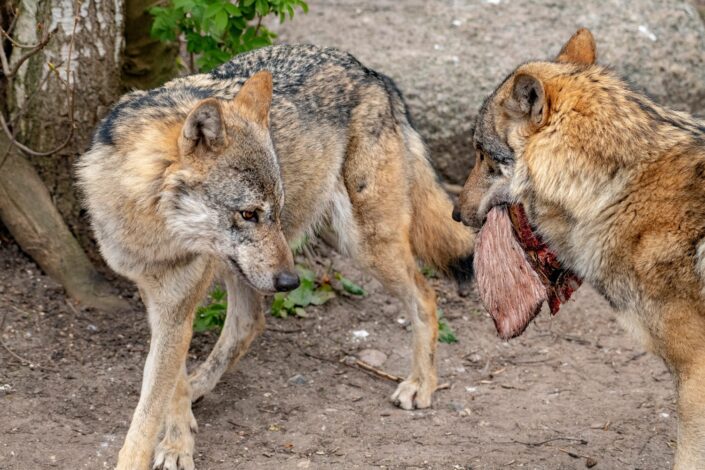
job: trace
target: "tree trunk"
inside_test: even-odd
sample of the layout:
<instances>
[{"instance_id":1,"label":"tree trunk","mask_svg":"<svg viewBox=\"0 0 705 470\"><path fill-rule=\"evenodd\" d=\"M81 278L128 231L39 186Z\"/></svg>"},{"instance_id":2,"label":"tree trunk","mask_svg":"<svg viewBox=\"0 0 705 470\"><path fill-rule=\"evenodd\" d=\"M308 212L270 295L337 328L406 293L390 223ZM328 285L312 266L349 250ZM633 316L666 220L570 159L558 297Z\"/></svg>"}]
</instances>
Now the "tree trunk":
<instances>
[{"instance_id":1,"label":"tree trunk","mask_svg":"<svg viewBox=\"0 0 705 470\"><path fill-rule=\"evenodd\" d=\"M125 308L127 303L109 293L109 284L93 267L64 221L87 243L90 238L88 225L82 216L78 195L73 184L73 160L88 147L95 124L119 95L119 68L122 40L122 0L85 0L81 3L73 3L69 0L22 0L19 5L13 44L35 45L50 31L54 34L46 46L21 65L10 86L4 92L8 99L0 102L0 112L7 116L16 139L31 148L42 151L62 147L50 155L24 158L16 146L11 149L8 137L0 129L0 217L25 252L32 256L44 271L62 284L70 295L85 305L110 310ZM29 48L14 45L10 59L10 70L19 62Z\"/></svg>"},{"instance_id":2,"label":"tree trunk","mask_svg":"<svg viewBox=\"0 0 705 470\"><path fill-rule=\"evenodd\" d=\"M127 303L111 294L109 284L95 269L76 240L69 231L57 210L53 205L46 187L30 163L14 150L9 152L0 172L0 218L23 250L33 258L47 274L62 284L69 296L77 300L84 306L92 307L107 311L114 311L127 308ZM0 132L0 155L5 155L10 141Z\"/></svg>"},{"instance_id":3,"label":"tree trunk","mask_svg":"<svg viewBox=\"0 0 705 470\"><path fill-rule=\"evenodd\" d=\"M18 43L33 44L39 41L46 31L55 31L51 40L45 48L22 65L9 93L8 104L13 115L23 114L13 129L19 140L34 149L47 150L54 148L65 140L73 126L73 136L69 145L49 157L28 157L48 188L54 203L69 227L84 247L93 255L98 255L91 240L87 219L81 209L80 198L73 183L73 165L76 158L89 147L94 127L120 95L120 64L123 42L123 0L85 0L76 3L71 0L21 0L14 37ZM62 80L69 80L75 87L73 121L71 123L70 100ZM11 65L17 61L25 51L15 48L10 59ZM66 74L70 59L71 74Z\"/></svg>"}]
</instances>

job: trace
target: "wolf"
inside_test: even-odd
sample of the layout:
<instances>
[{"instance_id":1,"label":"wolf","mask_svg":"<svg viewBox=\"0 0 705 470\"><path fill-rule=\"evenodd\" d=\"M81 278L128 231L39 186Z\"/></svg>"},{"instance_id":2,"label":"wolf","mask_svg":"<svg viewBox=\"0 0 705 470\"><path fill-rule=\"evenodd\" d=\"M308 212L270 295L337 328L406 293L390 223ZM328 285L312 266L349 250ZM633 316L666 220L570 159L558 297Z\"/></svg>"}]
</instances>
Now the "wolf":
<instances>
[{"instance_id":1,"label":"wolf","mask_svg":"<svg viewBox=\"0 0 705 470\"><path fill-rule=\"evenodd\" d=\"M366 67L349 54L333 49L280 45L246 53L208 73L176 79L157 89L126 94L98 126L91 149L79 159L77 173L101 252L110 267L137 284L148 314L151 336L139 401L118 459L118 470L147 469L154 453L155 468L193 470L195 420L190 403L210 391L227 369L236 363L264 326L263 295L298 287L289 242L325 223L335 232L338 249L357 260L403 303L413 326L413 354L411 372L392 395L393 403L406 410L429 407L437 384L435 361L437 326L435 294L418 269L417 260L436 266L465 284L471 279L474 232L448 218L453 204L436 179L422 139L413 126L402 95L391 79ZM189 377L184 362L191 337L194 310L216 275L225 281L229 302L225 326L209 358ZM161 429L164 437L154 450Z\"/></svg>"},{"instance_id":2,"label":"wolf","mask_svg":"<svg viewBox=\"0 0 705 470\"><path fill-rule=\"evenodd\" d=\"M705 125L690 116L661 107L606 68L596 64L595 39L587 29L577 31L553 62L527 62L513 71L485 101L478 116L473 137L478 162L467 181L453 216L476 229L482 225L489 209L499 204L521 203L537 233L558 256L561 263L593 285L612 305L625 325L639 337L647 349L662 357L672 373L677 387L678 437L675 465L677 469L705 469Z\"/></svg>"}]
</instances>

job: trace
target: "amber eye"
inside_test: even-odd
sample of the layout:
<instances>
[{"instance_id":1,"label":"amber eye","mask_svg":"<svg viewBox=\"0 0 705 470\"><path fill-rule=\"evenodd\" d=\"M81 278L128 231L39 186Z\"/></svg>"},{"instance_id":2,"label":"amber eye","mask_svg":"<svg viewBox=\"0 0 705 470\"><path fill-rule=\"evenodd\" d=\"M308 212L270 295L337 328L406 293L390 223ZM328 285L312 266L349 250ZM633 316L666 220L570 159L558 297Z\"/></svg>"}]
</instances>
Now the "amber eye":
<instances>
[{"instance_id":1,"label":"amber eye","mask_svg":"<svg viewBox=\"0 0 705 470\"><path fill-rule=\"evenodd\" d=\"M253 222L257 222L258 220L258 216L256 212L254 211L241 211L240 214L245 221Z\"/></svg>"}]
</instances>

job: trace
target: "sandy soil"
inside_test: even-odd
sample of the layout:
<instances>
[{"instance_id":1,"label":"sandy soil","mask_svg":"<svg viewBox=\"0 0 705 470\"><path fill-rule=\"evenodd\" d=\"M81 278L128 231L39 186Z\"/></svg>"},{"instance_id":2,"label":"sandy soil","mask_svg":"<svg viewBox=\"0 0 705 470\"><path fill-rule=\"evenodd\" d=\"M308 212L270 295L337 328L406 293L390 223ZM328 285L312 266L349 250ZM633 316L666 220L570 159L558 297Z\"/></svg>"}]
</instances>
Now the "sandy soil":
<instances>
[{"instance_id":1,"label":"sandy soil","mask_svg":"<svg viewBox=\"0 0 705 470\"><path fill-rule=\"evenodd\" d=\"M606 303L586 285L555 319L542 313L522 337L507 343L497 339L491 320L480 308L475 295L461 300L450 282L433 279L442 308L461 342L438 347L440 380L452 383L451 389L437 392L433 409L408 412L397 409L387 400L395 385L338 362L342 357L370 347L389 355L382 369L400 375L408 369L411 334L397 320L404 315L398 302L386 295L375 281L342 258L333 256L334 266L365 286L370 294L361 300L340 297L317 309L306 319L268 319L268 329L257 341L238 369L230 372L212 393L194 407L201 428L197 438L197 465L199 469L300 468L582 468L597 461L596 468L669 468L673 458L676 427L673 384L662 362L645 353L623 332ZM115 316L72 308L59 287L45 276L6 238L0 237L0 335L5 345L29 363L24 363L0 347L0 469L96 469L113 467L137 399L144 359L149 344L144 309L130 288L118 281L125 295L133 299L134 310ZM195 337L191 357L194 364L206 356L216 335L204 334ZM365 340L355 339L352 332L363 328L370 333ZM289 380L299 373L305 378L298 385Z\"/></svg>"}]
</instances>

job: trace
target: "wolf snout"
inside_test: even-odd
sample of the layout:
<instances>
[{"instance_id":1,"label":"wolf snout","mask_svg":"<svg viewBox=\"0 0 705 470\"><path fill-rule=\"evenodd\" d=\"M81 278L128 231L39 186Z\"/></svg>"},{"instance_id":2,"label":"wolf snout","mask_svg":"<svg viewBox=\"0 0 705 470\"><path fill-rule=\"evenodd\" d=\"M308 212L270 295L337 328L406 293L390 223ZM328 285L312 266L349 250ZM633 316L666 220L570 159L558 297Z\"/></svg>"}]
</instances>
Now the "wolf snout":
<instances>
[{"instance_id":1,"label":"wolf snout","mask_svg":"<svg viewBox=\"0 0 705 470\"><path fill-rule=\"evenodd\" d=\"M459 207L457 206L459 205L454 205L452 213L452 217L454 221L458 222L462 222L462 215Z\"/></svg>"},{"instance_id":2,"label":"wolf snout","mask_svg":"<svg viewBox=\"0 0 705 470\"><path fill-rule=\"evenodd\" d=\"M300 284L299 276L295 273L288 271L283 271L275 275L274 280L274 284L276 291L281 292L285 292L293 290L297 288Z\"/></svg>"}]
</instances>

